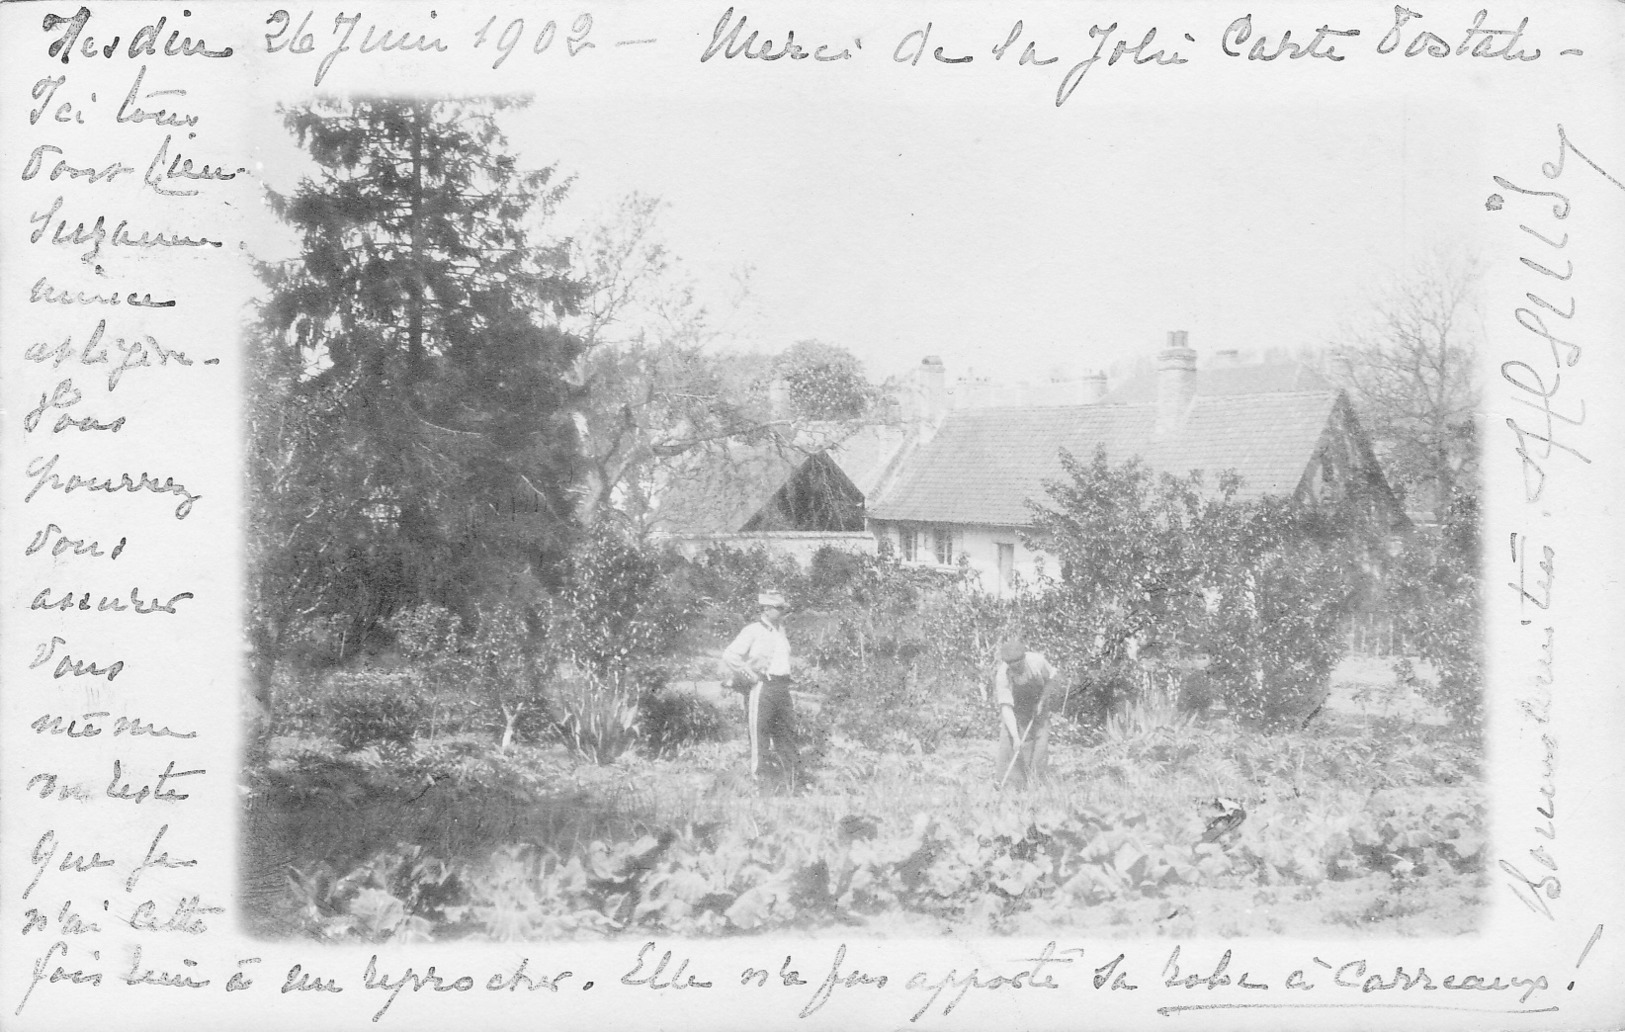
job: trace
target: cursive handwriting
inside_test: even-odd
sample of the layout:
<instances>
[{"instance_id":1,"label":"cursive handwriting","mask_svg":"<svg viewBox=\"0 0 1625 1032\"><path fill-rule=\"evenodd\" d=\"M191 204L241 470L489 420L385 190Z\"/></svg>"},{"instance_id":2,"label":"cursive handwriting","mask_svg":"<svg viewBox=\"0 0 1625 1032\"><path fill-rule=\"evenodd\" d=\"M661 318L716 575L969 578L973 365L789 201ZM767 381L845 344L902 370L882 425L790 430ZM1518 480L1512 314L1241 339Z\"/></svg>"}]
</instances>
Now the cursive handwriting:
<instances>
[{"instance_id":1,"label":"cursive handwriting","mask_svg":"<svg viewBox=\"0 0 1625 1032\"><path fill-rule=\"evenodd\" d=\"M798 1017L805 1018L816 1012L826 1004L837 987L851 988L866 985L881 989L888 983L887 975L870 975L855 968L842 976L841 966L846 956L847 947L843 942L836 950L829 973L799 1013Z\"/></svg>"},{"instance_id":2,"label":"cursive handwriting","mask_svg":"<svg viewBox=\"0 0 1625 1032\"><path fill-rule=\"evenodd\" d=\"M71 335L54 347L42 341L36 341L25 350L24 359L39 363L51 362L53 370L77 357L80 365L114 364L108 375L108 392L115 391L127 371L156 365L167 366L170 362L188 367L194 364L184 351L165 347L150 335L129 339L115 337L110 348L104 341L107 320L101 319L82 348L73 344ZM216 364L216 359L203 360L205 365ZM120 355L115 364L114 351Z\"/></svg>"},{"instance_id":3,"label":"cursive handwriting","mask_svg":"<svg viewBox=\"0 0 1625 1032\"><path fill-rule=\"evenodd\" d=\"M176 602L195 598L192 592L181 592L171 596L167 602L160 602L155 598L148 602L141 601L138 588L131 588L129 595L130 602L126 604L123 597L103 595L93 608L91 601L92 595L89 591L77 596L71 589L60 598L53 600L51 596L52 588L41 589L29 606L31 611L56 609L61 612L75 611L122 612L130 611L140 614L162 613L174 615Z\"/></svg>"},{"instance_id":4,"label":"cursive handwriting","mask_svg":"<svg viewBox=\"0 0 1625 1032\"><path fill-rule=\"evenodd\" d=\"M59 679L64 676L105 676L109 682L113 681L126 665L122 660L115 661L107 667L101 667L92 661L75 660L65 652L60 659L53 674L53 679ZM31 670L50 661L55 654L56 646L67 644L67 639L54 635L50 640L37 646L35 659L28 665Z\"/></svg>"},{"instance_id":5,"label":"cursive handwriting","mask_svg":"<svg viewBox=\"0 0 1625 1032\"><path fill-rule=\"evenodd\" d=\"M31 542L24 549L24 556L32 555L42 550L51 539L53 534L57 536L50 548L51 557L58 557L70 551L76 556L107 557L111 560L116 560L126 548L127 538L121 537L110 553L103 553L99 541L67 537L62 528L52 522L35 534Z\"/></svg>"},{"instance_id":6,"label":"cursive handwriting","mask_svg":"<svg viewBox=\"0 0 1625 1032\"><path fill-rule=\"evenodd\" d=\"M410 986L414 994L427 988L435 992L466 992L473 989L475 983L472 976L465 975L455 978L449 983L436 973L435 965L430 965L422 975L418 975L411 967L407 968L400 978L391 983L387 974L379 975L377 968L377 954L370 957L364 973L364 988L389 992L388 998L372 1019L375 1023L380 1020L403 990Z\"/></svg>"},{"instance_id":7,"label":"cursive handwriting","mask_svg":"<svg viewBox=\"0 0 1625 1032\"><path fill-rule=\"evenodd\" d=\"M18 1005L14 1011L14 1015L19 1015L39 983L47 980L45 972L54 954L60 951L64 960L68 958L69 948L67 941L59 940L50 945L41 957L34 963L31 980ZM49 984L64 982L76 985L85 984L100 986L102 979L101 973L93 971L87 972L82 967L70 972L59 964L51 973L48 980Z\"/></svg>"},{"instance_id":8,"label":"cursive handwriting","mask_svg":"<svg viewBox=\"0 0 1625 1032\"><path fill-rule=\"evenodd\" d=\"M48 180L55 181L64 176L71 180L84 179L89 185L115 181L119 175L135 172L134 167L115 160L101 169L88 166L83 167L70 165L65 159L58 159L47 176ZM40 144L33 148L20 176L23 181L30 181L41 173L45 161L52 155L61 155L65 153L61 148L51 144Z\"/></svg>"},{"instance_id":9,"label":"cursive handwriting","mask_svg":"<svg viewBox=\"0 0 1625 1032\"><path fill-rule=\"evenodd\" d=\"M174 931L194 935L205 933L209 929L202 917L225 913L225 908L203 904L199 895L191 895L179 900L170 914L160 922L158 918L158 903L154 900L148 900L138 905L126 922L132 928L138 931L153 931L157 932Z\"/></svg>"},{"instance_id":10,"label":"cursive handwriting","mask_svg":"<svg viewBox=\"0 0 1625 1032\"><path fill-rule=\"evenodd\" d=\"M110 716L109 711L93 711L76 718L67 718L66 725L62 716L47 713L34 720L30 725L37 734L64 735L70 738L85 738L98 736L103 733L103 727L94 721ZM144 721L139 718L119 717L113 725L113 736L127 735L131 737L170 737L186 739L198 737L196 731L176 731L166 726L160 727L150 721Z\"/></svg>"},{"instance_id":11,"label":"cursive handwriting","mask_svg":"<svg viewBox=\"0 0 1625 1032\"><path fill-rule=\"evenodd\" d=\"M61 30L61 34L49 44L46 52L50 58L59 58L62 64L69 64L77 46L78 56L88 59L99 57L110 59L117 53L121 38L115 35L111 41L98 49L95 38L87 34L79 39L92 17L91 9L82 6L71 19L50 13L43 17L42 30L48 34ZM173 30L161 49L164 56L219 58L230 57L234 52L230 46L210 51L202 37L195 41L189 36L182 36L179 30ZM158 56L157 45L167 21L166 16L140 27L129 41L126 56L131 59ZM183 10L182 17L191 17L191 10Z\"/></svg>"},{"instance_id":12,"label":"cursive handwriting","mask_svg":"<svg viewBox=\"0 0 1625 1032\"><path fill-rule=\"evenodd\" d=\"M150 113L136 103L148 68L144 63L138 71L128 91L115 116L115 120L118 124L151 122L159 126L183 127L196 125L199 120L198 116L177 112L171 112L164 107ZM184 96L188 93L185 89L150 90L141 100L159 96Z\"/></svg>"},{"instance_id":13,"label":"cursive handwriting","mask_svg":"<svg viewBox=\"0 0 1625 1032\"><path fill-rule=\"evenodd\" d=\"M149 797L157 801L178 802L189 798L189 794L179 792L166 786L170 780L207 773L205 769L174 771L174 760L169 761L164 770L152 785L142 784L138 790L123 781L122 761L115 759L111 776L104 794L109 798L140 804ZM180 866L191 866L197 861L187 861ZM159 838L167 828L166 824L159 831ZM131 885L137 875L132 874ZM176 866L168 864L157 864L161 866ZM138 871L150 865L144 864ZM155 838L153 847L158 843Z\"/></svg>"},{"instance_id":14,"label":"cursive handwriting","mask_svg":"<svg viewBox=\"0 0 1625 1032\"><path fill-rule=\"evenodd\" d=\"M109 294L86 294L83 290L72 292L51 286L43 275L34 284L30 291L29 303L127 305L154 308L176 307L176 299L154 301L149 291L140 297L133 291L124 296L116 292Z\"/></svg>"},{"instance_id":15,"label":"cursive handwriting","mask_svg":"<svg viewBox=\"0 0 1625 1032\"><path fill-rule=\"evenodd\" d=\"M40 402L25 414L23 422L25 432L33 432L39 425L46 412L53 409L65 409L73 407L83 400L82 393L73 385L71 377L58 382L49 394L41 393ZM95 431L119 432L127 421L124 416L117 417L110 423L103 423L91 416L74 417L65 413L60 415L52 427L52 433L60 433L67 429L74 428L82 432Z\"/></svg>"},{"instance_id":16,"label":"cursive handwriting","mask_svg":"<svg viewBox=\"0 0 1625 1032\"><path fill-rule=\"evenodd\" d=\"M120 220L110 234L106 228L107 216L99 214L88 229L84 221L79 221L71 232L67 228L67 218L56 218L64 202L63 195L58 195L47 210L34 212L29 218L30 223L38 226L30 235L30 243L39 243L50 232L49 241L52 245L70 247L90 246L78 256L83 263L90 264L101 254L102 247L136 247L146 249L157 247L223 247L223 241L148 230L132 237L128 220ZM57 219L55 230L51 230L51 219Z\"/></svg>"},{"instance_id":17,"label":"cursive handwriting","mask_svg":"<svg viewBox=\"0 0 1625 1032\"><path fill-rule=\"evenodd\" d=\"M126 985L151 985L180 988L196 989L208 986L212 981L206 978L199 980L192 979L189 970L183 970L175 974L143 967L142 962L143 947L139 944L132 946L132 958L129 971L120 978ZM190 969L197 967L197 962L190 959L182 959L183 969Z\"/></svg>"},{"instance_id":18,"label":"cursive handwriting","mask_svg":"<svg viewBox=\"0 0 1625 1032\"><path fill-rule=\"evenodd\" d=\"M184 485L175 483L172 477L168 477L161 483L143 471L134 480L126 471L115 476L87 477L72 473L65 482L54 470L60 458L59 454L50 457L36 456L25 469L26 476L34 478L34 485L23 498L28 503L43 489L71 493L77 490L112 493L121 491L131 493L143 491L160 494L174 494L183 498L173 511L177 520L185 519L191 512L193 506L202 496L193 494Z\"/></svg>"},{"instance_id":19,"label":"cursive handwriting","mask_svg":"<svg viewBox=\"0 0 1625 1032\"><path fill-rule=\"evenodd\" d=\"M747 16L742 14L734 21L735 8L729 7L714 28L711 40L701 53L700 62L704 63L721 54L725 59L744 58L771 62L787 58L792 61L811 59L821 63L849 60L854 56L848 47L831 54L829 44L820 44L810 51L796 43L794 30L787 30L779 50L774 53L772 39L764 39L758 44L759 30L752 29L741 41L740 37L747 27Z\"/></svg>"},{"instance_id":20,"label":"cursive handwriting","mask_svg":"<svg viewBox=\"0 0 1625 1032\"><path fill-rule=\"evenodd\" d=\"M55 829L48 829L40 837L30 854L30 862L37 867L35 875L23 892L22 898L27 899L57 856L58 843ZM82 853L77 855L70 849L57 864L58 872L86 873L100 868L113 867L117 862L111 857L103 859L99 851L87 856Z\"/></svg>"}]
</instances>

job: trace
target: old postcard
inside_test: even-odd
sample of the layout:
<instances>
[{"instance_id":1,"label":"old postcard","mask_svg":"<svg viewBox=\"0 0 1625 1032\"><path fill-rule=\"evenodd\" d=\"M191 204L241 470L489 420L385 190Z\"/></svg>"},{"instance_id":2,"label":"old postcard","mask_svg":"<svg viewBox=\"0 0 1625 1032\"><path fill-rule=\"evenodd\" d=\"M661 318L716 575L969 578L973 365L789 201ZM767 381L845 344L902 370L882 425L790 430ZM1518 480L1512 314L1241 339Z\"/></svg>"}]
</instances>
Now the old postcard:
<instances>
[{"instance_id":1,"label":"old postcard","mask_svg":"<svg viewBox=\"0 0 1625 1032\"><path fill-rule=\"evenodd\" d=\"M1621 442L1625 259L1624 6L1618 3L836 3L51 3L2 4L0 291L0 1028L236 1028L1288 1028L1589 1029L1625 1027L1619 675Z\"/></svg>"}]
</instances>

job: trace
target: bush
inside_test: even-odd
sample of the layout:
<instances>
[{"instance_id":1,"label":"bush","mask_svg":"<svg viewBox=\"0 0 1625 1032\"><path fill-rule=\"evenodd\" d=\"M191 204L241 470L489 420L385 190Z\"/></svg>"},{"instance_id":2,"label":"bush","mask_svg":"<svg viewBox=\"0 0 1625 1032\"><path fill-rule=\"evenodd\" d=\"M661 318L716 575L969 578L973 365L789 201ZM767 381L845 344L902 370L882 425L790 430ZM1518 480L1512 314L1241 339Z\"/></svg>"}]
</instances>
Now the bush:
<instances>
[{"instance_id":1,"label":"bush","mask_svg":"<svg viewBox=\"0 0 1625 1032\"><path fill-rule=\"evenodd\" d=\"M867 556L826 545L818 549L811 558L806 581L805 603L810 606L823 606L838 605L841 600L848 597L852 588L864 575Z\"/></svg>"},{"instance_id":2,"label":"bush","mask_svg":"<svg viewBox=\"0 0 1625 1032\"><path fill-rule=\"evenodd\" d=\"M661 684L645 687L639 700L641 747L647 754L657 756L669 753L685 745L724 740L728 736L730 720L725 711L709 701L690 692L675 692Z\"/></svg>"},{"instance_id":3,"label":"bush","mask_svg":"<svg viewBox=\"0 0 1625 1032\"><path fill-rule=\"evenodd\" d=\"M1252 592L1226 594L1216 616L1216 633L1211 634L1213 661L1210 671L1215 693L1237 717L1260 727L1275 728L1302 723L1324 702L1332 670L1347 644L1340 630L1354 590L1335 565L1312 546L1299 545L1260 556L1254 564Z\"/></svg>"},{"instance_id":4,"label":"bush","mask_svg":"<svg viewBox=\"0 0 1625 1032\"><path fill-rule=\"evenodd\" d=\"M892 750L902 741L924 753L934 753L946 736L980 735L990 728L990 719L981 704L979 685L971 681L925 681L915 665L883 660L850 669L830 671L811 685L824 694L823 711L829 714L831 730L879 751Z\"/></svg>"},{"instance_id":5,"label":"bush","mask_svg":"<svg viewBox=\"0 0 1625 1032\"><path fill-rule=\"evenodd\" d=\"M477 713L498 729L501 748L506 749L516 741L535 741L546 726L545 677L555 663L553 643L532 629L534 614L513 603L503 602L476 608L471 629L465 629L463 620L447 608L429 603L398 612L387 624L404 656L421 666L439 689L431 700L436 718L451 715L453 725L461 725Z\"/></svg>"},{"instance_id":6,"label":"bush","mask_svg":"<svg viewBox=\"0 0 1625 1032\"><path fill-rule=\"evenodd\" d=\"M419 679L411 673L345 672L328 675L327 683L330 694L325 705L330 719L332 736L342 749L352 751L377 743L407 744L427 726L431 711Z\"/></svg>"},{"instance_id":7,"label":"bush","mask_svg":"<svg viewBox=\"0 0 1625 1032\"><path fill-rule=\"evenodd\" d=\"M1123 710L1139 693L1140 680L1137 668L1125 659L1114 662L1090 664L1074 667L1063 663L1058 670L1063 681L1062 696L1058 703L1063 715L1086 727L1096 730L1103 730L1112 714Z\"/></svg>"},{"instance_id":8,"label":"bush","mask_svg":"<svg viewBox=\"0 0 1625 1032\"><path fill-rule=\"evenodd\" d=\"M1400 628L1414 643L1421 656L1435 667L1439 680L1425 693L1428 702L1445 710L1460 726L1477 731L1483 722L1483 633L1482 582L1479 573L1479 515L1476 499L1464 494L1448 509L1440 529L1417 531L1409 538L1395 565L1395 573L1389 588L1389 606L1400 615Z\"/></svg>"},{"instance_id":9,"label":"bush","mask_svg":"<svg viewBox=\"0 0 1625 1032\"><path fill-rule=\"evenodd\" d=\"M1052 649L1063 668L1101 667L1113 673L1092 683L1082 704L1122 705L1120 690L1138 702L1143 683L1118 676L1135 643L1175 656L1205 652L1212 657L1204 693L1179 691L1183 704L1199 704L1205 695L1222 699L1237 718L1272 728L1307 718L1325 700L1331 670L1346 645L1340 622L1369 585L1367 522L1356 510L1321 512L1284 499L1238 502L1239 479L1222 474L1214 491L1204 490L1202 476L1154 475L1136 460L1113 466L1100 450L1088 464L1063 453L1066 480L1048 486L1054 509L1034 505L1035 538L1060 559L1062 578L1033 599L1022 616L1032 642Z\"/></svg>"},{"instance_id":10,"label":"bush","mask_svg":"<svg viewBox=\"0 0 1625 1032\"><path fill-rule=\"evenodd\" d=\"M546 613L549 636L556 638L564 655L603 684L623 688L636 667L671 652L692 615L690 603L671 590L663 556L658 551L630 540L606 521L595 526L585 546L567 564L564 587Z\"/></svg>"}]
</instances>

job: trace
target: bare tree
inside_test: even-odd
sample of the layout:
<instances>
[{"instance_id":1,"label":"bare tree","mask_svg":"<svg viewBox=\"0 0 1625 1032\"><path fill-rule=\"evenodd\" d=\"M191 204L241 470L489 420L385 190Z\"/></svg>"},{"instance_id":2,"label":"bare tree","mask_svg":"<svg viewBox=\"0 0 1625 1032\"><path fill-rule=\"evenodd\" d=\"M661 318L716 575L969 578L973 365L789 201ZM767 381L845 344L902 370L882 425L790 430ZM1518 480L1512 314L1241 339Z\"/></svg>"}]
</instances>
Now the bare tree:
<instances>
[{"instance_id":1,"label":"bare tree","mask_svg":"<svg viewBox=\"0 0 1625 1032\"><path fill-rule=\"evenodd\" d=\"M578 510L583 522L592 523L605 511L615 507L642 522L660 465L738 434L771 434L775 423L764 392L754 390L748 362L721 363L714 351L722 332L680 264L659 238L657 224L663 201L636 193L621 201L617 210L578 244L573 260L579 275L590 284L575 331L586 344L575 370L585 398L576 418L588 471ZM736 296L727 300L728 310L737 310L748 294L748 272L736 275Z\"/></svg>"},{"instance_id":2,"label":"bare tree","mask_svg":"<svg viewBox=\"0 0 1625 1032\"><path fill-rule=\"evenodd\" d=\"M1330 374L1347 390L1384 463L1390 481L1406 499L1407 508L1441 519L1459 492L1475 490L1477 473L1473 418L1480 396L1476 360L1483 327L1479 294L1481 267L1475 258L1437 249L1377 293L1367 314L1355 320L1330 346Z\"/></svg>"},{"instance_id":3,"label":"bare tree","mask_svg":"<svg viewBox=\"0 0 1625 1032\"><path fill-rule=\"evenodd\" d=\"M576 420L588 470L578 509L582 522L590 524L607 511L616 510L640 528L647 527L655 497L666 484L697 477L745 480L760 476L763 454L803 458L840 439L840 428L827 425L835 417L854 417L873 392L854 357L838 347L804 342L780 358L726 347L729 327L749 300L749 269L735 272L731 291L716 310L706 304L679 259L662 243L657 226L664 202L635 192L577 245L573 263L578 276L590 285L573 329L586 345L575 366L584 399ZM785 399L776 399L769 383L777 378L785 380Z\"/></svg>"}]
</instances>

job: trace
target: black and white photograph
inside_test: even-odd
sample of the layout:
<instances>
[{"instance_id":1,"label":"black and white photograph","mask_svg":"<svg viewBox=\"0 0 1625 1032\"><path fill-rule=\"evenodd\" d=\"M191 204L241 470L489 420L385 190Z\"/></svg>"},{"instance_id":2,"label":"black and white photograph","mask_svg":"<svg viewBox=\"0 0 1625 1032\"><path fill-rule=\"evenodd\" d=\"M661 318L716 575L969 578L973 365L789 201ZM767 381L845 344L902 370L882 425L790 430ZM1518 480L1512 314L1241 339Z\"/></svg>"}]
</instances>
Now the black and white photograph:
<instances>
[{"instance_id":1,"label":"black and white photograph","mask_svg":"<svg viewBox=\"0 0 1625 1032\"><path fill-rule=\"evenodd\" d=\"M872 5L266 7L37 4L7 12L30 71L7 76L5 275L5 794L5 1007L17 1028L62 1028L116 992L138 1028L186 994L202 1016L258 1028L551 1024L644 1027L1065 1027L1083 1012L1130 1024L1574 1028L1625 1018L1601 983L1619 973L1616 757L1619 461L1612 453L1625 159L1615 99L1570 93L1617 80L1619 11L1383 5Z\"/></svg>"},{"instance_id":2,"label":"black and white photograph","mask_svg":"<svg viewBox=\"0 0 1625 1032\"><path fill-rule=\"evenodd\" d=\"M1229 127L1204 108L1112 113L1067 147L1069 175L1033 184L1008 129L973 122L980 140L909 130L915 111L876 108L762 137L744 168L691 146L676 163L632 158L671 149L656 115L617 142L584 142L537 98L328 97L284 109L289 185L267 196L291 243L288 257L265 260L249 395L248 639L254 679L254 747L245 770L251 918L263 932L343 940L815 933L892 936L954 934L1461 935L1477 930L1486 904L1478 356L1485 323L1472 204L1443 198L1474 152L1448 110L1348 110L1345 133L1306 151L1291 126L1328 115L1286 110L1266 128ZM1136 123L1157 133L1112 156L1107 142ZM1395 173L1354 191L1348 163ZM734 214L781 212L770 235ZM827 177L797 172L809 150L830 166Z\"/></svg>"}]
</instances>

